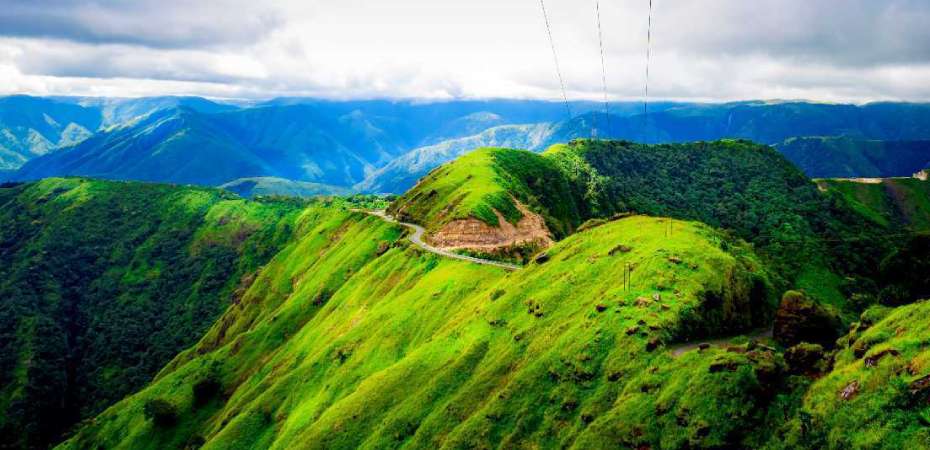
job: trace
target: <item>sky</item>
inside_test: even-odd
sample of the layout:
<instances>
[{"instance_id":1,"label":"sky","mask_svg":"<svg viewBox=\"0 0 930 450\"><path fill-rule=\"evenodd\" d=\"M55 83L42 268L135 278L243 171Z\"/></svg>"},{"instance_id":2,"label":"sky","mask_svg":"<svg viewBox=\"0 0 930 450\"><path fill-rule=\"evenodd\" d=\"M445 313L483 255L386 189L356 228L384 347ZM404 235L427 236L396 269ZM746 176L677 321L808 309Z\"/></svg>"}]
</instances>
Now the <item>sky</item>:
<instances>
[{"instance_id":1,"label":"sky","mask_svg":"<svg viewBox=\"0 0 930 450\"><path fill-rule=\"evenodd\" d=\"M276 97L465 99L474 98L560 99L562 95L539 0L287 0L267 2L248 0L187 1L183 0L0 0L0 94L119 96L194 95L218 98L261 99ZM654 0L649 90L650 99L721 101L756 99L803 99L815 101L861 103L882 100L930 101L930 0ZM573 101L602 99L604 74L610 100L637 100L644 94L648 0L601 0L600 5L605 69L602 73L595 0L545 0L567 98Z\"/></svg>"}]
</instances>

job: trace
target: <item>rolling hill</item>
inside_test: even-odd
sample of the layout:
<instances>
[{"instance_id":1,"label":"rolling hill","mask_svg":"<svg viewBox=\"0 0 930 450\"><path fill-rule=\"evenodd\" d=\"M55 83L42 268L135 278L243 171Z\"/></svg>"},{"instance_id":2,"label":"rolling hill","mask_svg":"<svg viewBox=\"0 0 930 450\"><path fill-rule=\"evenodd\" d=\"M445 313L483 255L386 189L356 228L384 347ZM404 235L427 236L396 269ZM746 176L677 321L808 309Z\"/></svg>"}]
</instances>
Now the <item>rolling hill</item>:
<instances>
[{"instance_id":1,"label":"rolling hill","mask_svg":"<svg viewBox=\"0 0 930 450\"><path fill-rule=\"evenodd\" d=\"M355 210L347 201L250 201L207 188L57 179L0 188L10 208L0 221L10 237L0 250L18 268L5 278L23 304L5 315L21 323L5 330L33 330L30 316L57 318L60 305L79 305L91 320L81 353L69 353L101 400L85 410L112 405L68 434L60 448L384 448L471 448L516 444L542 447L810 448L866 442L891 448L924 439L919 392L926 374L915 302L930 281L891 275L928 259L928 245L883 236L907 230L905 222L875 223L847 193L811 181L770 147L737 140L648 146L625 142L578 140L540 153L494 148L469 153L434 171L389 208L398 217L419 222L433 235L462 219L482 230L501 229L535 215L551 238L516 271L444 257L409 243L401 226ZM2 334L0 342L38 352L5 352L4 368L33 364L25 383L4 391L44 399L65 388L38 389L42 381L59 378L60 363L36 364L34 355L60 355L58 333ZM67 417L52 402L19 403L47 415L6 414L15 418ZM142 369L111 370L154 346L163 350ZM891 363L911 368L889 378L867 372ZM774 341L757 330L775 319ZM796 337L812 328L818 333L816 344ZM202 314L189 314L190 303L212 305ZM849 429L864 414L874 426ZM29 443L46 435L27 427ZM129 323L147 330L119 335ZM21 239L24 232L58 239ZM23 381L11 369L2 379ZM858 321L846 337L838 329ZM151 302L153 291L171 301ZM832 396L827 410L817 399ZM137 374L129 382L114 374ZM148 365L163 357L161 369Z\"/></svg>"},{"instance_id":2,"label":"rolling hill","mask_svg":"<svg viewBox=\"0 0 930 450\"><path fill-rule=\"evenodd\" d=\"M794 283L797 276L805 284L828 286L839 281L823 267L832 265L837 273L872 271L885 250L854 250L842 244L826 250L820 240L832 241L880 232L844 202L818 191L818 187L772 148L743 141L734 141L646 146L624 141L577 140L565 145L556 145L541 155L525 151L490 149L469 154L432 172L391 206L388 211L403 219L424 225L432 243L464 238L461 228L500 227L499 215L518 229L520 222L538 214L545 222L544 232L557 239L576 231L585 221L609 218L617 214L634 213L698 220L723 229L751 242ZM835 302L842 296L835 291L821 294ZM527 206L522 212L518 203Z\"/></svg>"},{"instance_id":3,"label":"rolling hill","mask_svg":"<svg viewBox=\"0 0 930 450\"><path fill-rule=\"evenodd\" d=\"M739 355L717 350L672 359L666 345L686 335L704 333L711 323L743 330L764 319L774 300L760 265L746 250L723 251L712 241L712 229L693 223L678 223L680 238L670 243L663 238L663 222L644 217L628 218L569 237L551 249L552 260L510 275L498 269L421 254L397 241L401 231L370 216L337 214L318 218L320 224L276 258L257 279L238 305L230 310L197 346L174 360L150 387L111 408L62 447L77 448L93 445L163 448L197 444L207 448L252 447L274 448L439 447L477 447L506 442L598 447L610 442L705 446L759 441L764 433L750 432L763 416L741 415L739 420L720 420L746 410L765 409L768 404L766 374L780 370L773 354ZM153 425L142 412L156 399L170 403L178 415L174 425ZM624 292L616 282L625 261L639 266L632 290ZM213 379L221 388L211 398L195 399L192 385ZM723 360L740 370L707 371ZM631 252L608 255L610 248L630 244ZM658 409L668 414L643 416L637 411ZM713 298L726 298L727 306L710 306ZM695 389L685 390L685 381L698 379ZM673 255L687 262L679 266L667 260ZM636 298L659 296L647 306ZM379 242L395 243L382 253ZM320 258L301 257L310 251Z\"/></svg>"},{"instance_id":4,"label":"rolling hill","mask_svg":"<svg viewBox=\"0 0 930 450\"><path fill-rule=\"evenodd\" d=\"M918 231L930 230L930 181L913 178L859 179L828 179L816 180L821 189L839 193L854 210L880 226L893 226L898 229L909 229Z\"/></svg>"}]
</instances>

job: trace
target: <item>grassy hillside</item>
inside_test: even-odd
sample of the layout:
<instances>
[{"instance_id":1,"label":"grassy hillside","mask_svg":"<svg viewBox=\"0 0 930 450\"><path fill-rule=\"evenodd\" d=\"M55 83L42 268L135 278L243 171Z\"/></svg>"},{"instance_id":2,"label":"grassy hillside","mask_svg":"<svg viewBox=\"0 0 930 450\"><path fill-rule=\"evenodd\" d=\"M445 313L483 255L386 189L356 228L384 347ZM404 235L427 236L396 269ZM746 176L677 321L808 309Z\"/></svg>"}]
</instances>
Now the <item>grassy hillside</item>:
<instances>
[{"instance_id":1,"label":"grassy hillside","mask_svg":"<svg viewBox=\"0 0 930 450\"><path fill-rule=\"evenodd\" d=\"M549 251L550 260L515 273L434 256L398 241L402 231L373 217L313 207L304 214L301 237L272 259L245 293L196 346L177 357L149 387L111 407L65 444L62 448L174 448L192 445L207 448L469 448L505 445L598 448L615 445L664 447L750 445L765 438L766 429L759 427L774 392L773 377L783 366L769 349L734 354L717 348L673 357L670 343L697 335L750 328L767 320L775 299L764 268L748 249L697 223L675 221L676 238L665 238L666 221L645 217L624 218L569 236ZM143 413L156 400L166 401L172 419L156 423ZM634 267L629 291L621 283L627 262Z\"/></svg>"},{"instance_id":2,"label":"grassy hillside","mask_svg":"<svg viewBox=\"0 0 930 450\"><path fill-rule=\"evenodd\" d=\"M927 319L930 315L930 302L925 301L895 309L875 308L864 313L849 335L839 341L842 345L834 359L834 368L830 373L814 382L804 397L803 404L796 417L782 429L783 445L813 448L868 448L881 449L926 448L930 442L930 382L930 352Z\"/></svg>"},{"instance_id":3,"label":"grassy hillside","mask_svg":"<svg viewBox=\"0 0 930 450\"><path fill-rule=\"evenodd\" d=\"M433 231L455 218L474 217L495 226L494 208L514 223L521 216L509 200L512 195L543 215L550 229L563 236L587 220L601 220L625 212L697 220L728 231L753 243L764 257L776 266L776 277L785 288L791 285L810 290L812 295L837 305L844 303L839 274L873 277L881 259L894 246L877 236L888 231L879 230L855 212L836 194L820 192L814 183L772 148L743 141L726 141L646 146L623 141L577 140L565 145L556 145L541 155L516 150L488 149L477 151L435 170L393 204L390 210Z\"/></svg>"},{"instance_id":4,"label":"grassy hillside","mask_svg":"<svg viewBox=\"0 0 930 450\"><path fill-rule=\"evenodd\" d=\"M894 226L917 230L930 230L930 182L911 178L889 178L874 182L862 182L854 180L832 179L818 180L818 184L824 189L838 193L862 216L881 226Z\"/></svg>"},{"instance_id":5,"label":"grassy hillside","mask_svg":"<svg viewBox=\"0 0 930 450\"><path fill-rule=\"evenodd\" d=\"M553 162L529 151L483 147L433 171L391 206L389 212L402 218L422 224L431 232L454 220L473 217L493 226L498 226L497 210L508 221L515 223L523 216L512 200L516 199L542 215L550 229L559 237L565 236L581 223L587 214L579 195Z\"/></svg>"},{"instance_id":6,"label":"grassy hillside","mask_svg":"<svg viewBox=\"0 0 930 450\"><path fill-rule=\"evenodd\" d=\"M4 448L42 448L82 418L91 416L150 381L154 374L181 350L196 342L236 295L236 289L245 289L257 270L291 238L302 203L251 203L221 191L135 183L121 183L73 179L49 179L34 183L0 187L0 316L0 434L6 437Z\"/></svg>"}]
</instances>

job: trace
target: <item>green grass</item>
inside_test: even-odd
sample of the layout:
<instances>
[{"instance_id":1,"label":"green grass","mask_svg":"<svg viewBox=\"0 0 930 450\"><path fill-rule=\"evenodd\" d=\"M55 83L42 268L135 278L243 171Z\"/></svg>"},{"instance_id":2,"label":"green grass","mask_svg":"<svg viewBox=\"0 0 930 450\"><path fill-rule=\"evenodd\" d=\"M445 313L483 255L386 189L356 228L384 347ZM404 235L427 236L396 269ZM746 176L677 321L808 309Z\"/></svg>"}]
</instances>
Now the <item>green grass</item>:
<instances>
[{"instance_id":1,"label":"green grass","mask_svg":"<svg viewBox=\"0 0 930 450\"><path fill-rule=\"evenodd\" d=\"M518 150L480 149L439 168L423 179L415 188L391 204L390 212L423 225L431 233L453 220L473 217L496 226L498 211L506 221L516 222L521 216L512 203L514 197L541 214L557 240L578 230L583 224L631 213L701 221L752 243L759 254L771 268L771 278L779 289L804 289L841 310L848 319L862 311L845 300L854 293L860 298L875 297L874 285L845 283L845 279L876 279L881 260L904 241L896 237L904 225L900 221L884 220L861 201L844 192L824 191L772 148L741 140L727 140L681 144L645 145L622 141L579 140L556 145L540 155ZM899 189L915 210L900 213L913 223L920 223L925 198L911 193L912 185L904 180ZM496 257L510 257L512 252L499 251Z\"/></svg>"},{"instance_id":2,"label":"green grass","mask_svg":"<svg viewBox=\"0 0 930 450\"><path fill-rule=\"evenodd\" d=\"M826 189L839 193L855 211L875 223L882 226L896 225L918 230L930 230L930 182L909 178L888 178L879 183L864 183L840 179L828 179L818 180L819 184Z\"/></svg>"},{"instance_id":3,"label":"green grass","mask_svg":"<svg viewBox=\"0 0 930 450\"><path fill-rule=\"evenodd\" d=\"M364 215L318 205L307 210L300 222L300 237L271 260L239 302L232 306L197 345L175 358L149 387L123 400L89 423L62 448L84 448L92 443L109 448L171 448L203 438L206 448L467 448L519 444L551 448L569 446L600 448L622 442L675 446L727 445L747 440L760 415L746 412L766 407L760 374L781 364L772 354L738 355L716 350L673 358L667 346L678 340L729 330L736 333L767 321L775 298L762 265L747 247L724 241L716 231L694 222L673 222L673 236L665 238L666 221L640 216L613 221L571 236L550 249L551 260L514 272L443 258L417 250L400 241L402 229ZM142 404L153 397L169 400L181 411L178 426L159 429L143 417ZM223 397L206 406L193 408L191 385L215 372L223 385ZM624 291L621 280L627 262L634 266L631 289ZM723 363L733 370L710 371L715 363ZM394 243L380 256L380 242ZM702 387L688 385L698 379Z\"/></svg>"},{"instance_id":4,"label":"green grass","mask_svg":"<svg viewBox=\"0 0 930 450\"><path fill-rule=\"evenodd\" d=\"M930 314L930 302L921 302L892 310L881 308L867 311L849 336L841 339L842 346L836 356L833 370L826 376L816 381L807 392L798 416L783 428L784 445L795 446L833 448L874 448L879 449L926 448L930 442L930 428L925 420L928 410L926 398L910 393L909 383L930 374L930 330L927 326L927 318ZM848 399L841 398L841 392L855 382L859 387L857 393ZM868 359L892 349L899 354L886 354L870 367L865 363Z\"/></svg>"},{"instance_id":5,"label":"green grass","mask_svg":"<svg viewBox=\"0 0 930 450\"><path fill-rule=\"evenodd\" d=\"M542 215L551 231L559 237L564 237L580 224L582 213L569 183L562 177L554 162L529 151L492 148L482 148L474 151L434 170L409 191L392 204L388 212L421 224L430 231L437 230L446 224L457 219L476 218L492 226L499 226L498 212L506 220L515 224L523 217L515 205L514 200L520 201L531 210Z\"/></svg>"}]
</instances>

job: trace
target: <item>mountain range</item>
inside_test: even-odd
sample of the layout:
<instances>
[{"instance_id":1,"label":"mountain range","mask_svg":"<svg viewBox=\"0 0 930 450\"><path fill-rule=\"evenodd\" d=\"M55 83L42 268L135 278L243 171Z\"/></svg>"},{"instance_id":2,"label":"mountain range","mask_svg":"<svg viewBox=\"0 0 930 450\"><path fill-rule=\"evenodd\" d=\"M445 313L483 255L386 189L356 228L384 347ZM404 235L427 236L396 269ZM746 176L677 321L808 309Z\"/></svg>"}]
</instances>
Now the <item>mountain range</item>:
<instances>
[{"instance_id":1,"label":"mountain range","mask_svg":"<svg viewBox=\"0 0 930 450\"><path fill-rule=\"evenodd\" d=\"M325 192L349 189L361 192L400 193L413 186L419 178L440 165L480 146L498 146L542 150L553 144L590 136L654 143L741 138L775 146L811 177L871 176L907 176L929 165L930 104L877 103L858 106L796 102L741 102L718 104L656 103L644 115L640 103L611 104L611 115L600 113L601 104L578 102L570 105L576 116L569 118L562 103L510 100L429 102L397 101L330 101L287 97L259 103L234 105L193 97L165 97L115 100L86 98L41 98L18 96L0 98L0 177L15 180L32 180L50 176L79 176L217 186L244 178L267 177L319 184Z\"/></svg>"}]
</instances>

